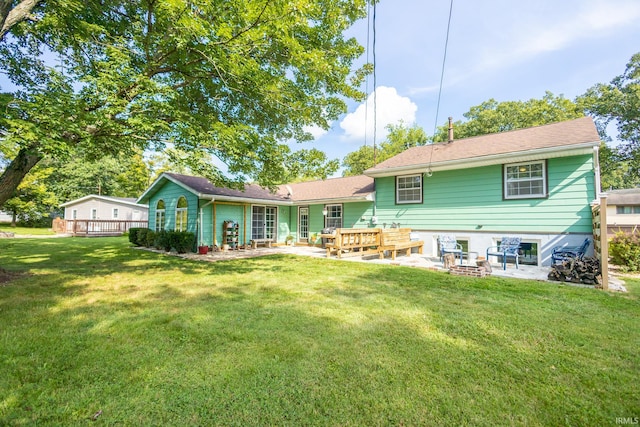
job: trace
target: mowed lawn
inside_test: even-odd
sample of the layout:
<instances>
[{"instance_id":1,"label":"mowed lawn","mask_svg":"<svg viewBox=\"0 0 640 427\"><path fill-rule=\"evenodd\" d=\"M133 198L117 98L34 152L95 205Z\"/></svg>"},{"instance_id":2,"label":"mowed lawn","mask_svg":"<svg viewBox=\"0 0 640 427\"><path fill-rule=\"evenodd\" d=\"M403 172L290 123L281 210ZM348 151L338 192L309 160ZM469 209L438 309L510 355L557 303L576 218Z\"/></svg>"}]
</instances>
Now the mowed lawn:
<instances>
[{"instance_id":1,"label":"mowed lawn","mask_svg":"<svg viewBox=\"0 0 640 427\"><path fill-rule=\"evenodd\" d=\"M627 280L628 295L542 282L495 278L475 279L410 268L288 256L277 256L213 263L197 262L131 248L126 238L0 239L0 267L17 275L0 286L0 425L87 425L95 415L95 425L508 425L611 425L640 416L640 281Z\"/></svg>"}]
</instances>

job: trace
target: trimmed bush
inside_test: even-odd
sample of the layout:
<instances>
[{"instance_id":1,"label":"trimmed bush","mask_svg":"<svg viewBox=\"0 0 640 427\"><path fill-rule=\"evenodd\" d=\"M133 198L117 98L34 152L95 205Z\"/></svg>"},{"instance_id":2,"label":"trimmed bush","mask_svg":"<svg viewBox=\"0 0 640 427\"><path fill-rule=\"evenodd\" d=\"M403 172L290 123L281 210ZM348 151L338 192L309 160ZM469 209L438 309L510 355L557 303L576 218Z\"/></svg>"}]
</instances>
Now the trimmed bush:
<instances>
[{"instance_id":1,"label":"trimmed bush","mask_svg":"<svg viewBox=\"0 0 640 427\"><path fill-rule=\"evenodd\" d=\"M612 263L619 266L624 270L633 272L640 271L640 233L636 232L629 234L619 232L609 241L609 252Z\"/></svg>"},{"instance_id":2,"label":"trimmed bush","mask_svg":"<svg viewBox=\"0 0 640 427\"><path fill-rule=\"evenodd\" d=\"M141 228L140 230L139 228L137 235L136 244L139 246L146 246L147 238L147 234L150 230L146 228Z\"/></svg>"},{"instance_id":3,"label":"trimmed bush","mask_svg":"<svg viewBox=\"0 0 640 427\"><path fill-rule=\"evenodd\" d=\"M155 248L159 250L163 249L168 252L170 251L171 247L167 231L163 230L161 230L155 233L155 239L154 244Z\"/></svg>"},{"instance_id":4,"label":"trimmed bush","mask_svg":"<svg viewBox=\"0 0 640 427\"><path fill-rule=\"evenodd\" d=\"M149 229L146 234L145 245L146 247L150 248L154 246L156 238L156 232L153 230Z\"/></svg>"},{"instance_id":5,"label":"trimmed bush","mask_svg":"<svg viewBox=\"0 0 640 427\"><path fill-rule=\"evenodd\" d=\"M137 238L138 234L139 231L143 229L141 228L133 227L129 229L129 242L135 245L139 246Z\"/></svg>"},{"instance_id":6,"label":"trimmed bush","mask_svg":"<svg viewBox=\"0 0 640 427\"><path fill-rule=\"evenodd\" d=\"M190 232L185 232L169 231L169 240L171 243L171 247L175 249L179 253L185 253L192 250L195 243L195 237L194 233Z\"/></svg>"}]
</instances>

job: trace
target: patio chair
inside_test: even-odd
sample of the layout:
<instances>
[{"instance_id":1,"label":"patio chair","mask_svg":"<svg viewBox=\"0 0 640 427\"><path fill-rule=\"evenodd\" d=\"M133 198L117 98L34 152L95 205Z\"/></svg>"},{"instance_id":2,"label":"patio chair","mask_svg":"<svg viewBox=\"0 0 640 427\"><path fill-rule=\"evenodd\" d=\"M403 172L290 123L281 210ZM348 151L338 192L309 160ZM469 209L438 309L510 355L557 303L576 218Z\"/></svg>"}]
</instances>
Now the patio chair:
<instances>
[{"instance_id":1,"label":"patio chair","mask_svg":"<svg viewBox=\"0 0 640 427\"><path fill-rule=\"evenodd\" d=\"M458 253L460 257L460 264L462 265L463 250L461 245L457 243L455 236L451 235L440 235L438 238L440 249L440 258L444 263L444 255L448 253L454 254L454 258Z\"/></svg>"},{"instance_id":2,"label":"patio chair","mask_svg":"<svg viewBox=\"0 0 640 427\"><path fill-rule=\"evenodd\" d=\"M561 262L568 258L582 259L584 256L591 242L589 238L586 238L583 243L579 246L557 246L552 249L552 264L557 264L555 263Z\"/></svg>"},{"instance_id":3,"label":"patio chair","mask_svg":"<svg viewBox=\"0 0 640 427\"><path fill-rule=\"evenodd\" d=\"M506 266L507 258L511 257L515 259L515 265L518 270L518 264L519 250L521 242L521 237L502 237L499 245L495 246L489 247L486 251L487 260L489 260L489 256L493 256L502 257L503 270L506 270Z\"/></svg>"}]
</instances>

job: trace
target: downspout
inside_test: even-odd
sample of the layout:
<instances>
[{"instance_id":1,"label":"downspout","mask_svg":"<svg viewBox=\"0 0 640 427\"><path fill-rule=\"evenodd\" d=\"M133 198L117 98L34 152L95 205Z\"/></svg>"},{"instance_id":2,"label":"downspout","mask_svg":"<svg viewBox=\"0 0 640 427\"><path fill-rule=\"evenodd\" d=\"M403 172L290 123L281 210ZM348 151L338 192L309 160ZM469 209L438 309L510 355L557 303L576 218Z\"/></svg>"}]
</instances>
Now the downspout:
<instances>
[{"instance_id":1,"label":"downspout","mask_svg":"<svg viewBox=\"0 0 640 427\"><path fill-rule=\"evenodd\" d=\"M197 246L201 246L202 245L203 237L203 209L208 205L213 203L215 199L212 197L207 203L201 206L200 207L199 222L198 220L200 238Z\"/></svg>"},{"instance_id":2,"label":"downspout","mask_svg":"<svg viewBox=\"0 0 640 427\"><path fill-rule=\"evenodd\" d=\"M594 200L598 199L602 191L601 186L600 166L599 161L599 147L595 146L593 149L594 172L595 186L595 191Z\"/></svg>"}]
</instances>

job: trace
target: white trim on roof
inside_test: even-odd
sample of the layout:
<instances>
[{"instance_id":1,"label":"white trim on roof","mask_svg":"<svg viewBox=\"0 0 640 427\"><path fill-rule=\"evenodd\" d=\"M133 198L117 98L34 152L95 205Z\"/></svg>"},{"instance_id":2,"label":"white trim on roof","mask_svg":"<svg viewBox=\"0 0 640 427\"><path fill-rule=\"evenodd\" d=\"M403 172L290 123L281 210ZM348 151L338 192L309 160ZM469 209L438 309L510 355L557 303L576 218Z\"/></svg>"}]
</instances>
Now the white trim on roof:
<instances>
[{"instance_id":1,"label":"white trim on roof","mask_svg":"<svg viewBox=\"0 0 640 427\"><path fill-rule=\"evenodd\" d=\"M154 189L160 182L163 178L168 180L186 190L198 196L198 198L207 198L196 192L193 188L186 185L178 180L163 172L136 201L139 202L147 197L147 194L152 192Z\"/></svg>"},{"instance_id":2,"label":"white trim on roof","mask_svg":"<svg viewBox=\"0 0 640 427\"><path fill-rule=\"evenodd\" d=\"M430 169L433 172L449 170L462 169L510 163L524 162L594 153L592 148L600 145L600 141L572 145L570 148L566 147L555 147L515 152L484 156L468 159L453 160L438 162L417 164L404 166L380 169L371 168L365 171L365 175L376 178L383 177L394 176L402 174L423 173Z\"/></svg>"},{"instance_id":3,"label":"white trim on roof","mask_svg":"<svg viewBox=\"0 0 640 427\"><path fill-rule=\"evenodd\" d=\"M372 202L375 201L375 196L376 192L374 191L362 196L358 196L335 198L314 199L298 200L294 200L292 205L305 205L314 204L341 203L345 203L363 201L368 201Z\"/></svg>"},{"instance_id":4,"label":"white trim on roof","mask_svg":"<svg viewBox=\"0 0 640 427\"><path fill-rule=\"evenodd\" d=\"M148 208L148 204L142 204L137 202L129 201L118 198L108 197L110 196L92 195L88 195L83 197L63 203L59 206L65 207L77 204L92 199L96 199L101 200L106 202L117 203L131 206L141 208Z\"/></svg>"},{"instance_id":5,"label":"white trim on roof","mask_svg":"<svg viewBox=\"0 0 640 427\"><path fill-rule=\"evenodd\" d=\"M167 174L163 172L137 200L138 202L148 197L147 195L154 192L154 188L159 185L160 181L164 178L172 182L195 195L200 199L223 202L228 202L285 206L294 206L303 204L339 203L361 201L373 201L375 198L375 191L362 196L300 200L291 199L287 200L267 199L235 196L206 194L197 192L192 188Z\"/></svg>"}]
</instances>

